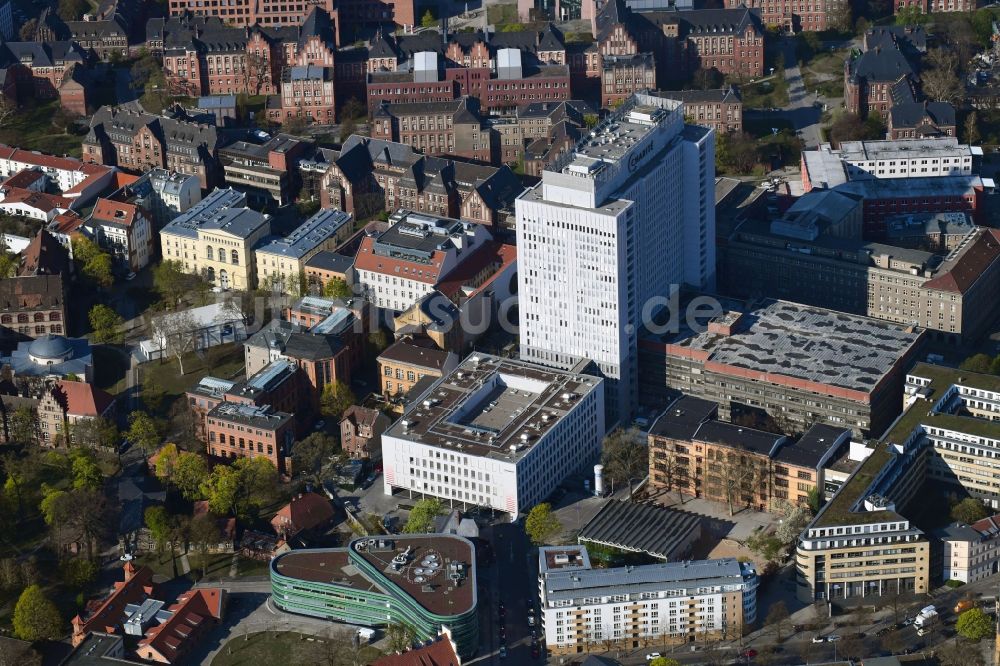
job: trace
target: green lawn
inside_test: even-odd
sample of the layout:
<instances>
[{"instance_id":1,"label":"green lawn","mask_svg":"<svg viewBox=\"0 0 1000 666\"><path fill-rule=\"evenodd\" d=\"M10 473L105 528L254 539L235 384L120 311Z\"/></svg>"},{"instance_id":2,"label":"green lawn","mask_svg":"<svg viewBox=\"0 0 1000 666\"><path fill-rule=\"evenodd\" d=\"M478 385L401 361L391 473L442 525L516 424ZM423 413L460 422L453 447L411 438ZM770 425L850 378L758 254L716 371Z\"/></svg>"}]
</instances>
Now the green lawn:
<instances>
[{"instance_id":1,"label":"green lawn","mask_svg":"<svg viewBox=\"0 0 1000 666\"><path fill-rule=\"evenodd\" d=\"M496 4L487 6L487 22L492 25L496 26L498 31L503 24L511 24L519 22L516 3L510 4Z\"/></svg>"},{"instance_id":2,"label":"green lawn","mask_svg":"<svg viewBox=\"0 0 1000 666\"><path fill-rule=\"evenodd\" d=\"M60 133L52 125L52 118L59 106L58 99L42 103L38 103L20 110L10 118L4 121L0 127L0 143L11 145L26 149L39 151L60 156L66 154L76 157L81 157L84 133L75 135Z\"/></svg>"},{"instance_id":3,"label":"green lawn","mask_svg":"<svg viewBox=\"0 0 1000 666\"><path fill-rule=\"evenodd\" d=\"M212 662L212 666L255 666L259 664L279 663L292 664L327 663L331 647L326 639L290 632L262 632L249 635L247 639L240 637L235 638L225 645ZM369 663L383 654L372 646L363 646L358 657L358 663ZM337 649L351 649L338 643Z\"/></svg>"},{"instance_id":4,"label":"green lawn","mask_svg":"<svg viewBox=\"0 0 1000 666\"><path fill-rule=\"evenodd\" d=\"M136 557L137 564L149 567L155 573L169 580L181 575L182 566L180 554L176 556L177 575L175 576L173 561L169 554L158 555L154 553L147 553ZM207 578L212 579L228 578L232 560L232 554L207 554ZM191 570L187 577L195 581L202 579L202 564L201 555L192 550L187 554Z\"/></svg>"},{"instance_id":5,"label":"green lawn","mask_svg":"<svg viewBox=\"0 0 1000 666\"><path fill-rule=\"evenodd\" d=\"M776 70L774 76L770 77L765 80L760 80L754 83L744 84L740 87L744 108L779 108L787 105L789 101L786 81L784 75L784 70Z\"/></svg>"},{"instance_id":6,"label":"green lawn","mask_svg":"<svg viewBox=\"0 0 1000 666\"><path fill-rule=\"evenodd\" d=\"M224 379L233 379L242 374L245 366L243 343L230 343L186 355L184 361L184 375L180 373L178 362L175 358L167 358L146 363L141 366L141 380L144 385L153 384L165 393L160 413L166 416L172 403L181 396L201 378L207 374Z\"/></svg>"}]
</instances>

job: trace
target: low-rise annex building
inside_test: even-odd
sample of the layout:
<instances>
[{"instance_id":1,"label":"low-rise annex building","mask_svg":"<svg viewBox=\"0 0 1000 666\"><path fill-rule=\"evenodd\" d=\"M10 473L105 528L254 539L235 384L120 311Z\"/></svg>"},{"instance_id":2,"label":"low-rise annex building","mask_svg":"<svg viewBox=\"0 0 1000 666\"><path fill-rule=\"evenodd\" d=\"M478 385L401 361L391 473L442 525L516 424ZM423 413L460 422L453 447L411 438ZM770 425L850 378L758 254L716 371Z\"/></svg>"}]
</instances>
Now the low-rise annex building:
<instances>
[{"instance_id":1,"label":"low-rise annex building","mask_svg":"<svg viewBox=\"0 0 1000 666\"><path fill-rule=\"evenodd\" d=\"M470 656L479 647L479 628L476 557L473 542L456 535L434 534L415 534L392 537L363 537L352 540L346 548L294 550L274 558L269 566L273 601L278 608L288 612L369 627L382 627L399 622L410 628L418 642L435 640L442 627L447 627L461 655Z\"/></svg>"}]
</instances>

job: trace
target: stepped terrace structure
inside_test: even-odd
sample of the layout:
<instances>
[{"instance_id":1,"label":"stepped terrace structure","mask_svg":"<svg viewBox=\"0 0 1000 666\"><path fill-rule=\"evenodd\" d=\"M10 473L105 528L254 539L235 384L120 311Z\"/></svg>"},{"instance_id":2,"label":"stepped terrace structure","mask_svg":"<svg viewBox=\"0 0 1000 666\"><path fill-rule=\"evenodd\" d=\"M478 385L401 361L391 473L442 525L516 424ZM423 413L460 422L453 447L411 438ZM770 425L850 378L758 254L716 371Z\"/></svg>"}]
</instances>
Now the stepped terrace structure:
<instances>
[{"instance_id":1,"label":"stepped terrace structure","mask_svg":"<svg viewBox=\"0 0 1000 666\"><path fill-rule=\"evenodd\" d=\"M412 629L418 642L433 640L443 627L447 627L461 655L470 656L478 647L479 630L475 551L472 543L463 537L440 534L422 534L387 538L365 537L352 540L346 548L296 550L276 557L270 564L273 601L278 608L294 613L365 626L384 626L400 622Z\"/></svg>"},{"instance_id":2,"label":"stepped terrace structure","mask_svg":"<svg viewBox=\"0 0 1000 666\"><path fill-rule=\"evenodd\" d=\"M921 363L906 375L907 409L883 435L876 447L801 535L796 556L799 599L806 601L892 594L896 591L921 593L927 590L930 577L929 543L923 532L911 524L904 512L927 480L953 486L996 507L1000 506L1000 494L995 477L996 458L1000 457L1000 378Z\"/></svg>"}]
</instances>

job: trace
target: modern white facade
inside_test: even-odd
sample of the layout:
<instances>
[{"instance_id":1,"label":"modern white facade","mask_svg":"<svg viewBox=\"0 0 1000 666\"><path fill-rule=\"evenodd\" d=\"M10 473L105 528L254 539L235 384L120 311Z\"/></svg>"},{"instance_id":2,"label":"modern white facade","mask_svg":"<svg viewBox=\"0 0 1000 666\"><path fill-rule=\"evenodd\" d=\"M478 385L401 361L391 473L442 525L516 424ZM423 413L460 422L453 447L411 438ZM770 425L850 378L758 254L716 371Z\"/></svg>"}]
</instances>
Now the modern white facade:
<instances>
[{"instance_id":1,"label":"modern white facade","mask_svg":"<svg viewBox=\"0 0 1000 666\"><path fill-rule=\"evenodd\" d=\"M539 548L539 589L545 645L555 654L587 652L591 646L612 644L617 648L630 649L649 645L651 641L664 644L739 637L756 619L758 578L751 564L740 562L733 558L678 562L592 570L586 548L580 545Z\"/></svg>"},{"instance_id":2,"label":"modern white facade","mask_svg":"<svg viewBox=\"0 0 1000 666\"><path fill-rule=\"evenodd\" d=\"M638 93L582 140L573 151L551 164L543 173L542 182L516 200L521 358L552 367L570 368L582 358L594 360L608 381L608 424L628 422L637 398L637 332L643 321L665 305L669 294L683 283L711 290L715 282L714 132L706 128L685 126L683 104Z\"/></svg>"},{"instance_id":3,"label":"modern white facade","mask_svg":"<svg viewBox=\"0 0 1000 666\"><path fill-rule=\"evenodd\" d=\"M565 477L597 461L604 429L603 379L595 377L553 370L514 360L479 354L470 356L455 369L433 383L381 437L385 495L398 491L441 498L452 506L482 505L517 516L545 499Z\"/></svg>"},{"instance_id":4,"label":"modern white facade","mask_svg":"<svg viewBox=\"0 0 1000 666\"><path fill-rule=\"evenodd\" d=\"M814 187L833 187L849 181L883 179L917 178L973 175L973 156L982 155L982 148L959 143L955 137L843 142L836 150L829 144L822 144L818 148L802 152L803 180Z\"/></svg>"}]
</instances>

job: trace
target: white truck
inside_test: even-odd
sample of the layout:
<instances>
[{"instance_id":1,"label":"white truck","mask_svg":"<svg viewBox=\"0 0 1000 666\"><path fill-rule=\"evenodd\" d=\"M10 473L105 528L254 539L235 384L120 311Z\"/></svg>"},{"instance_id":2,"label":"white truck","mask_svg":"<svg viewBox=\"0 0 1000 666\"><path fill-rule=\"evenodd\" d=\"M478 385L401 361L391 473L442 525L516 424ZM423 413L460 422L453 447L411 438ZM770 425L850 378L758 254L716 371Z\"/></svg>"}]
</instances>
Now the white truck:
<instances>
[{"instance_id":1,"label":"white truck","mask_svg":"<svg viewBox=\"0 0 1000 666\"><path fill-rule=\"evenodd\" d=\"M914 627L916 628L918 636L923 636L927 633L932 630L934 626L939 620L938 614L934 606L928 606L921 610L914 620Z\"/></svg>"}]
</instances>

